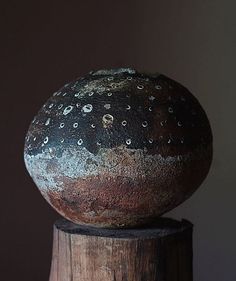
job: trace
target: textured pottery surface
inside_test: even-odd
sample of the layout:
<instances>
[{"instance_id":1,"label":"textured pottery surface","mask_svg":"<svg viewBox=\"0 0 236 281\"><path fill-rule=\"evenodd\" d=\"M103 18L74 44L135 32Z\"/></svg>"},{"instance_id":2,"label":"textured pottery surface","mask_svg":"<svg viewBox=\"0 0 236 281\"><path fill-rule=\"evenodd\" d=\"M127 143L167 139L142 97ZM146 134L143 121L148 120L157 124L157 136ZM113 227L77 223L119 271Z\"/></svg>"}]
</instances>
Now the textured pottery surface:
<instances>
[{"instance_id":1,"label":"textured pottery surface","mask_svg":"<svg viewBox=\"0 0 236 281\"><path fill-rule=\"evenodd\" d=\"M145 223L172 209L188 198L200 185L208 173L212 158L212 133L206 114L197 100L185 87L162 74L148 75L139 73L132 69L113 69L96 71L67 84L52 95L40 110L32 122L26 137L24 156L26 166L35 183L46 200L62 215L75 223L92 225L102 227L129 227Z\"/></svg>"}]
</instances>

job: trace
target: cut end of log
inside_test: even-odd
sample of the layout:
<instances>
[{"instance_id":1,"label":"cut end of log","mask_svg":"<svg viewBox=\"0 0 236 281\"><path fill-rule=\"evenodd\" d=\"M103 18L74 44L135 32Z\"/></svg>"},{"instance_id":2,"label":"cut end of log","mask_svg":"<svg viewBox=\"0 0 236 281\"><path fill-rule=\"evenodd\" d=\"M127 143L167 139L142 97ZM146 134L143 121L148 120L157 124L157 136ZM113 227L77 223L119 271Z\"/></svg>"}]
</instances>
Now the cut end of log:
<instances>
[{"instance_id":1,"label":"cut end of log","mask_svg":"<svg viewBox=\"0 0 236 281\"><path fill-rule=\"evenodd\" d=\"M138 238L158 238L176 234L187 230L191 230L193 226L190 222L186 220L178 221L170 218L166 218L162 217L162 218L155 219L155 221L149 224L144 225L134 228L104 228L96 227L81 225L76 224L65 219L60 219L55 222L55 227L60 231L70 234L84 235L91 236L95 236L111 238L125 238L129 239Z\"/></svg>"},{"instance_id":2,"label":"cut end of log","mask_svg":"<svg viewBox=\"0 0 236 281\"><path fill-rule=\"evenodd\" d=\"M192 233L193 225L189 222L185 220L179 221L167 218L158 218L153 224L131 229L109 229L81 226L63 219L57 221L54 226L54 235L53 250L51 272L49 281L180 281L192 281Z\"/></svg>"}]
</instances>

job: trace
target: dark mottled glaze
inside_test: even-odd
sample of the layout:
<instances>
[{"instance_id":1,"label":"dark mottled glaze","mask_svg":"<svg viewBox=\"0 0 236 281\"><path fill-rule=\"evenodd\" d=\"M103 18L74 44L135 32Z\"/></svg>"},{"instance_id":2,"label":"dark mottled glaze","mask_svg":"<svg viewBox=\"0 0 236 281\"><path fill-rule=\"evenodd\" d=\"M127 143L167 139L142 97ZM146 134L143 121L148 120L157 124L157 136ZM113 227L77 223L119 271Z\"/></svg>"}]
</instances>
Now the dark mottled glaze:
<instances>
[{"instance_id":1,"label":"dark mottled glaze","mask_svg":"<svg viewBox=\"0 0 236 281\"><path fill-rule=\"evenodd\" d=\"M25 163L30 174L43 195L52 206L65 217L76 223L108 227L128 227L144 223L170 210L188 198L200 185L208 173L212 158L212 133L206 114L195 97L184 87L175 81L163 75L147 75L139 73L131 69L116 69L93 72L66 85L54 94L44 105L32 122L26 137L25 148Z\"/></svg>"}]
</instances>

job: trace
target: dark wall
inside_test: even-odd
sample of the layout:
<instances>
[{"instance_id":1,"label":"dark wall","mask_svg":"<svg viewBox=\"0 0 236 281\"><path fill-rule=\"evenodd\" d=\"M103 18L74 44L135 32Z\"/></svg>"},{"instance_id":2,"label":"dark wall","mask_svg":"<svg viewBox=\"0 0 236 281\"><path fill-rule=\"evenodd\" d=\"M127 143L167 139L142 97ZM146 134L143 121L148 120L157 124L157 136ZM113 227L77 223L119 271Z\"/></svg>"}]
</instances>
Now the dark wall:
<instances>
[{"instance_id":1,"label":"dark wall","mask_svg":"<svg viewBox=\"0 0 236 281\"><path fill-rule=\"evenodd\" d=\"M235 189L235 155L236 151L235 114L236 101L235 70L236 25L235 14L236 5L234 1L156 1L72 1L9 1L1 2L0 16L1 40L1 89L0 93L1 101L1 190L0 221L1 225L0 280L47 281L49 273L52 241L52 224L58 216L41 196L26 172L23 161L23 150L24 136L34 115L49 96L66 82L93 69L127 66L151 72L161 72L181 82L193 92L205 109L211 122L214 136L214 161L208 177L202 186L191 198L168 215L178 218L187 218L195 224L194 239L194 272L196 281L220 280L225 281L236 281L235 264L236 260Z\"/></svg>"}]
</instances>

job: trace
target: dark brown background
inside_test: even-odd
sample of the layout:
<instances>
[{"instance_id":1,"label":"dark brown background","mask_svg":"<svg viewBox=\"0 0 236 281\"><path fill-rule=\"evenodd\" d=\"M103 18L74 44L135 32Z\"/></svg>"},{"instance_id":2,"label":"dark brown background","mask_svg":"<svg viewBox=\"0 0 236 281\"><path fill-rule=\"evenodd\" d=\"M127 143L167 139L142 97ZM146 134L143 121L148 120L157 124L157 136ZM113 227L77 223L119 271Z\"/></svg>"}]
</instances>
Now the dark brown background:
<instances>
[{"instance_id":1,"label":"dark brown background","mask_svg":"<svg viewBox=\"0 0 236 281\"><path fill-rule=\"evenodd\" d=\"M23 151L24 135L33 116L49 96L66 82L93 69L129 66L146 71L161 72L181 82L195 94L207 112L213 128L215 153L212 168L205 182L192 198L168 214L173 217L190 219L195 225L194 238L194 272L196 281L236 281L236 261L235 188L235 156L236 152L235 113L236 103L235 90L235 56L236 38L235 1L191 1L187 0L177 1L65 1L9 1L1 1L1 53L0 113L1 121L1 191L0 218L1 226L0 265L0 280L47 281L49 273L52 237L52 224L58 216L42 198L26 172L23 161Z\"/></svg>"}]
</instances>

